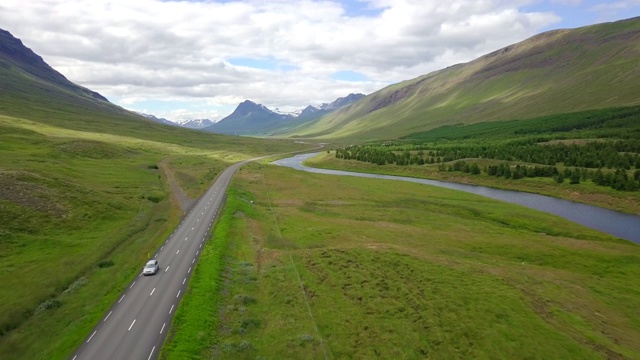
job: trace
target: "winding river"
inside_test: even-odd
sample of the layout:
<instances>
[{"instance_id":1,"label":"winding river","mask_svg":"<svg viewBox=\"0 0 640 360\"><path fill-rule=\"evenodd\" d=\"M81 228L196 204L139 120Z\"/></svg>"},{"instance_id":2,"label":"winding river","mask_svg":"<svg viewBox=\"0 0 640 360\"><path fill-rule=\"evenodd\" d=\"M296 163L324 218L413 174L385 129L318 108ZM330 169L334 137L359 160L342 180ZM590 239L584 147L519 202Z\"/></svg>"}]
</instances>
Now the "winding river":
<instances>
[{"instance_id":1,"label":"winding river","mask_svg":"<svg viewBox=\"0 0 640 360\"><path fill-rule=\"evenodd\" d=\"M515 191L498 189L481 186L399 176L373 174L314 168L308 167L301 163L319 153L311 153L278 160L272 164L309 172L325 174L405 181L441 187L463 191L523 206L556 215L585 226L640 244L640 216L629 214L542 195Z\"/></svg>"}]
</instances>

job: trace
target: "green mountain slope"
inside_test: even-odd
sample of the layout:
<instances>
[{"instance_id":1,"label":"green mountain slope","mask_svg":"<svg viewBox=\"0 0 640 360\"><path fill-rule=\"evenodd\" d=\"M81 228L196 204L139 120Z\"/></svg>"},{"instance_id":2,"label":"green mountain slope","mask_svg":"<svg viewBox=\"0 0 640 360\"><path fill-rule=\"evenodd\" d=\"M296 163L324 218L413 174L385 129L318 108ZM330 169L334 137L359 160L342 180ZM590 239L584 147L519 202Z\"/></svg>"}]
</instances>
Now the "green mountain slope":
<instances>
[{"instance_id":1,"label":"green mountain slope","mask_svg":"<svg viewBox=\"0 0 640 360\"><path fill-rule=\"evenodd\" d=\"M369 140L393 138L450 124L529 118L557 113L640 104L640 17L626 20L569 30L550 31L486 55L468 63L455 65L417 78L387 87L338 112L326 116L309 126L288 134L297 137L320 138L345 138Z\"/></svg>"}]
</instances>

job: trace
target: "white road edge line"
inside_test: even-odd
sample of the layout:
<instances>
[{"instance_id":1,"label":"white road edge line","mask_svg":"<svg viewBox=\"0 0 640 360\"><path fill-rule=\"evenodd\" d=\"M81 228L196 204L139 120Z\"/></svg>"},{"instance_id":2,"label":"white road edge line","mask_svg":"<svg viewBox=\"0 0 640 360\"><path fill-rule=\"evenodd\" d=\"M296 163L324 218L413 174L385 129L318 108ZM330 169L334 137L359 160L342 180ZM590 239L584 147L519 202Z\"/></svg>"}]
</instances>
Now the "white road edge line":
<instances>
[{"instance_id":1,"label":"white road edge line","mask_svg":"<svg viewBox=\"0 0 640 360\"><path fill-rule=\"evenodd\" d=\"M128 331L130 331L136 321L136 319L134 319L129 328Z\"/></svg>"},{"instance_id":2,"label":"white road edge line","mask_svg":"<svg viewBox=\"0 0 640 360\"><path fill-rule=\"evenodd\" d=\"M174 307L174 305L172 305L170 310L169 313L170 315Z\"/></svg>"},{"instance_id":3,"label":"white road edge line","mask_svg":"<svg viewBox=\"0 0 640 360\"><path fill-rule=\"evenodd\" d=\"M106 322L109 317L112 313L112 311L110 311L108 315L105 317L104 322Z\"/></svg>"},{"instance_id":4,"label":"white road edge line","mask_svg":"<svg viewBox=\"0 0 640 360\"><path fill-rule=\"evenodd\" d=\"M120 299L118 302L119 303L123 300L126 295L125 293Z\"/></svg>"},{"instance_id":5,"label":"white road edge line","mask_svg":"<svg viewBox=\"0 0 640 360\"><path fill-rule=\"evenodd\" d=\"M176 296L176 298L178 298L181 292L181 290L179 290Z\"/></svg>"},{"instance_id":6,"label":"white road edge line","mask_svg":"<svg viewBox=\"0 0 640 360\"><path fill-rule=\"evenodd\" d=\"M195 262L195 258L192 260L192 264Z\"/></svg>"},{"instance_id":7,"label":"white road edge line","mask_svg":"<svg viewBox=\"0 0 640 360\"><path fill-rule=\"evenodd\" d=\"M189 274L191 270L191 266L188 271Z\"/></svg>"},{"instance_id":8,"label":"white road edge line","mask_svg":"<svg viewBox=\"0 0 640 360\"><path fill-rule=\"evenodd\" d=\"M131 289L135 284L135 280L130 287Z\"/></svg>"},{"instance_id":9,"label":"white road edge line","mask_svg":"<svg viewBox=\"0 0 640 360\"><path fill-rule=\"evenodd\" d=\"M196 252L196 256L199 254L199 250Z\"/></svg>"},{"instance_id":10,"label":"white road edge line","mask_svg":"<svg viewBox=\"0 0 640 360\"><path fill-rule=\"evenodd\" d=\"M184 285L186 281L186 277L185 277L182 283Z\"/></svg>"},{"instance_id":11,"label":"white road edge line","mask_svg":"<svg viewBox=\"0 0 640 360\"><path fill-rule=\"evenodd\" d=\"M148 360L149 360L151 359L155 349L155 346L154 346L151 351L150 356L149 354Z\"/></svg>"},{"instance_id":12,"label":"white road edge line","mask_svg":"<svg viewBox=\"0 0 640 360\"><path fill-rule=\"evenodd\" d=\"M160 333L161 335L165 327L166 323L163 323L163 325L160 331Z\"/></svg>"},{"instance_id":13,"label":"white road edge line","mask_svg":"<svg viewBox=\"0 0 640 360\"><path fill-rule=\"evenodd\" d=\"M98 330L94 331L90 338L87 340L87 343L89 343L94 336L97 332L97 331Z\"/></svg>"}]
</instances>

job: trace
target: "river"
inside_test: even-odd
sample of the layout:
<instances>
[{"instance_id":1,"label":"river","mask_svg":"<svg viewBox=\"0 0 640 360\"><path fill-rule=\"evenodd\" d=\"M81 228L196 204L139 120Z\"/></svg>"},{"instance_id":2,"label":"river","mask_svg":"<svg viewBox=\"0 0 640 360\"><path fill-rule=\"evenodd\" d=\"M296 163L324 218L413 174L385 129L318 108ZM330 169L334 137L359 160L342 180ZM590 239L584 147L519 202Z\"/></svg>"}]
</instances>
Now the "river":
<instances>
[{"instance_id":1,"label":"river","mask_svg":"<svg viewBox=\"0 0 640 360\"><path fill-rule=\"evenodd\" d=\"M537 194L508 190L497 189L483 186L456 183L399 176L351 172L347 171L313 168L303 165L304 161L319 153L311 153L278 160L273 162L273 164L308 172L335 175L406 181L447 188L471 193L520 205L559 216L579 224L640 244L640 216L620 212L557 198Z\"/></svg>"}]
</instances>

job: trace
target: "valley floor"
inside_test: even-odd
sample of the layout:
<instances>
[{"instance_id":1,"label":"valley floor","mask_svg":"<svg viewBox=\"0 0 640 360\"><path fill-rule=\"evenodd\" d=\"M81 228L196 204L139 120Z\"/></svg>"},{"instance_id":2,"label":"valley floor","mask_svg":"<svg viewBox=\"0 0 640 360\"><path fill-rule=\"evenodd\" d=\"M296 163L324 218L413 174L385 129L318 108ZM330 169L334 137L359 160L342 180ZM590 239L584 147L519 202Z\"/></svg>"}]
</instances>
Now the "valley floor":
<instances>
[{"instance_id":1,"label":"valley floor","mask_svg":"<svg viewBox=\"0 0 640 360\"><path fill-rule=\"evenodd\" d=\"M639 358L640 331L639 304L640 247L550 215L469 194L410 183L310 174L273 166L252 164L238 172L232 185L223 233L216 231L209 245L226 255L213 290L210 276L197 275L207 269L202 258L190 285L190 294L173 329L174 337L162 354L172 360L188 356L230 359L280 358L540 358ZM211 313L211 318L196 324L185 319L202 317ZM554 236L544 234L547 227L560 231Z\"/></svg>"}]
</instances>

